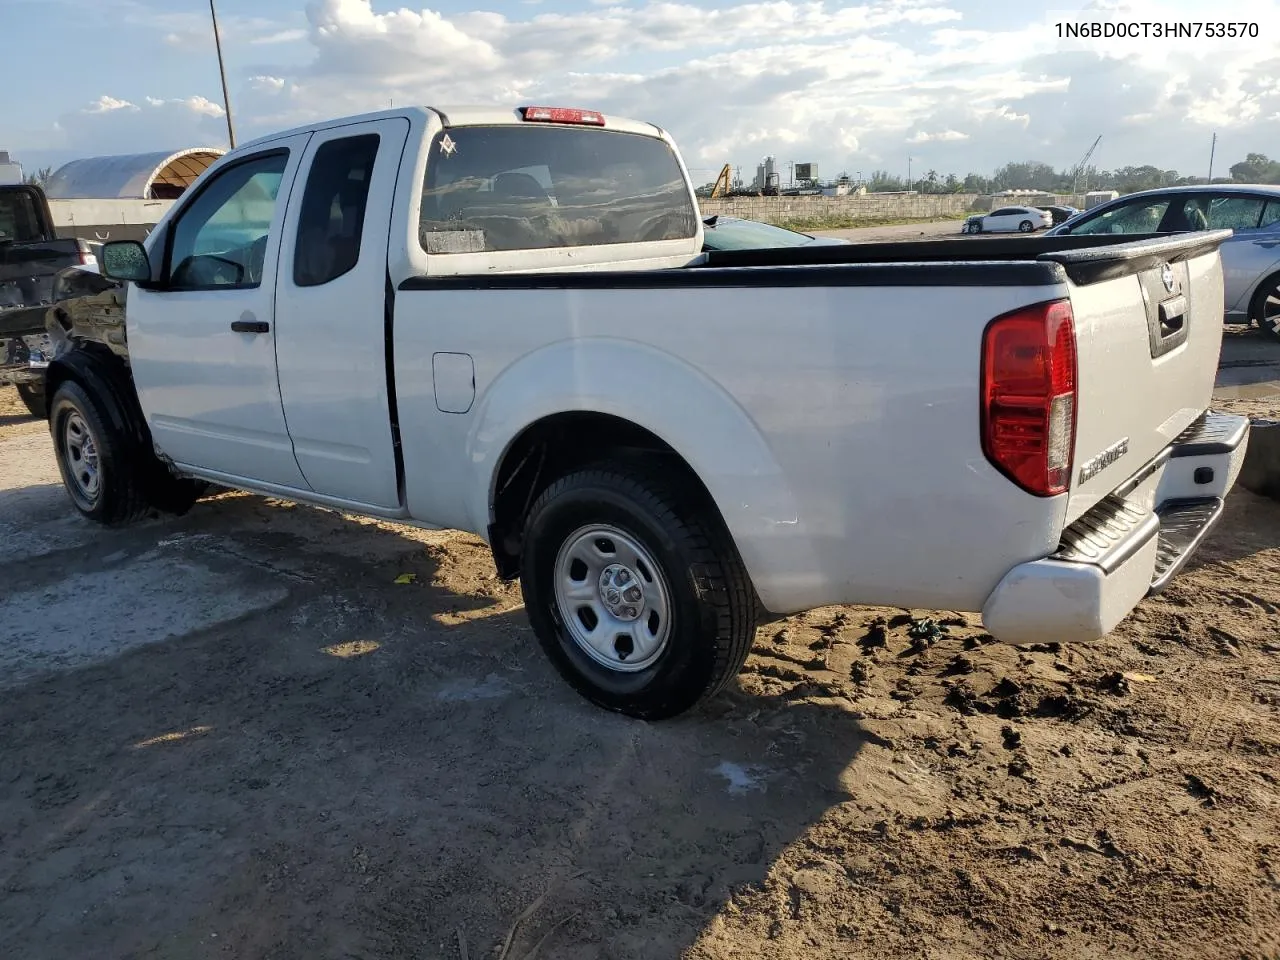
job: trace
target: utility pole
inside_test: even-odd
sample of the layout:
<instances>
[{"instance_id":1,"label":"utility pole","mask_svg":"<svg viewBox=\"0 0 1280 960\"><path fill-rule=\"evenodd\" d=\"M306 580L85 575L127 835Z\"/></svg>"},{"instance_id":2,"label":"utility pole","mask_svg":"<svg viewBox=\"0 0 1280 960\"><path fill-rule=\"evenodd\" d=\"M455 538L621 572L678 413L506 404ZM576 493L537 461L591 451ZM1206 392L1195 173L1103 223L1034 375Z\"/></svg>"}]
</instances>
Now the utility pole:
<instances>
[{"instance_id":1,"label":"utility pole","mask_svg":"<svg viewBox=\"0 0 1280 960\"><path fill-rule=\"evenodd\" d=\"M224 65L221 46L220 37L215 5L215 0L210 0L210 7L222 89L224 101L224 105L230 148L235 149L236 144Z\"/></svg>"},{"instance_id":2,"label":"utility pole","mask_svg":"<svg viewBox=\"0 0 1280 960\"><path fill-rule=\"evenodd\" d=\"M1212 177L1214 157L1216 150L1216 132L1214 132L1211 144L1211 151L1209 163L1208 181L1212 184Z\"/></svg>"},{"instance_id":3,"label":"utility pole","mask_svg":"<svg viewBox=\"0 0 1280 960\"><path fill-rule=\"evenodd\" d=\"M912 181L911 174L911 169L912 157L908 156L908 161L907 191L910 194Z\"/></svg>"}]
</instances>

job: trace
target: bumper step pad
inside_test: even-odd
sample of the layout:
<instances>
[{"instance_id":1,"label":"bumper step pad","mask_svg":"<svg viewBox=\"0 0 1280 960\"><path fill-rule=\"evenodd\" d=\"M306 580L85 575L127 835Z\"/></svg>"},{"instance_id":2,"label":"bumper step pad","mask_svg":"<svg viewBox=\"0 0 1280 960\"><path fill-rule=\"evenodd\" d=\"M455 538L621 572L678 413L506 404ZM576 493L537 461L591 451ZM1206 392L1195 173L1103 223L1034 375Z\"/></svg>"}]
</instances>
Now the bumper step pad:
<instances>
[{"instance_id":1,"label":"bumper step pad","mask_svg":"<svg viewBox=\"0 0 1280 960\"><path fill-rule=\"evenodd\" d=\"M1221 518L1225 505L1222 499L1216 497L1194 500L1172 501L1159 509L1160 529L1156 565L1149 595L1157 593L1164 589L1180 570Z\"/></svg>"}]
</instances>

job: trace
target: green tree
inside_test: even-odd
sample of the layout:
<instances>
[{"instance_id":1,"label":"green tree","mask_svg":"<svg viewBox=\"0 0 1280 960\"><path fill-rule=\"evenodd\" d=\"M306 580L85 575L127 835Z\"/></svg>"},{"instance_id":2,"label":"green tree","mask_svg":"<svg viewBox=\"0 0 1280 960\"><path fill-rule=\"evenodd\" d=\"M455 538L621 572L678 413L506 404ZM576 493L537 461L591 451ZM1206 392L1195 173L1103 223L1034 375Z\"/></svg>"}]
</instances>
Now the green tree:
<instances>
[{"instance_id":1,"label":"green tree","mask_svg":"<svg viewBox=\"0 0 1280 960\"><path fill-rule=\"evenodd\" d=\"M867 188L869 192L898 192L905 189L903 179L886 171L880 170L873 170L867 182Z\"/></svg>"},{"instance_id":2,"label":"green tree","mask_svg":"<svg viewBox=\"0 0 1280 960\"><path fill-rule=\"evenodd\" d=\"M43 189L47 184L51 177L53 169L49 167L39 168L36 172L26 175L25 182L30 185L37 186Z\"/></svg>"},{"instance_id":3,"label":"green tree","mask_svg":"<svg viewBox=\"0 0 1280 960\"><path fill-rule=\"evenodd\" d=\"M1059 178L1058 173L1048 164L1038 161L1011 162L995 171L994 180L999 189L1054 189Z\"/></svg>"},{"instance_id":4,"label":"green tree","mask_svg":"<svg viewBox=\"0 0 1280 960\"><path fill-rule=\"evenodd\" d=\"M1258 153L1249 153L1244 161L1234 164L1228 169L1233 180L1237 182L1274 184L1280 182L1280 163L1271 160L1265 155Z\"/></svg>"}]
</instances>

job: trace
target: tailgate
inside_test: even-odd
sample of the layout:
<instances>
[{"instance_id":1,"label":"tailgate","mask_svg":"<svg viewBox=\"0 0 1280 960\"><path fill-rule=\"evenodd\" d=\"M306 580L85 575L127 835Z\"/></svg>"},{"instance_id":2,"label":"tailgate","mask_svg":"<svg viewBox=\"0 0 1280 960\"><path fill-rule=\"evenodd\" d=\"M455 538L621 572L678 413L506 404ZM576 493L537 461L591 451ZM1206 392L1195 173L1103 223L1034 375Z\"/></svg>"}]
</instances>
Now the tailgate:
<instances>
[{"instance_id":1,"label":"tailgate","mask_svg":"<svg viewBox=\"0 0 1280 960\"><path fill-rule=\"evenodd\" d=\"M1040 257L1061 263L1068 275L1077 342L1078 370L1077 422L1067 522L1071 522L1147 464L1210 405L1223 332L1223 274L1217 246L1232 233L1224 230L1150 239L1112 246L1055 252Z\"/></svg>"}]
</instances>

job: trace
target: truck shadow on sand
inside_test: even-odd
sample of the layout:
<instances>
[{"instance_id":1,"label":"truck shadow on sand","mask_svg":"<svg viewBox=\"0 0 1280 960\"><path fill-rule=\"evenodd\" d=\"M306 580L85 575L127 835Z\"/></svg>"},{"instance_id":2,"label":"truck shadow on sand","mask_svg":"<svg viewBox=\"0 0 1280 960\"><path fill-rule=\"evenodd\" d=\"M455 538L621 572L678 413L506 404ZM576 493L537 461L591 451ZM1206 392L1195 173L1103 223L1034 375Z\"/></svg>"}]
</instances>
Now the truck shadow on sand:
<instances>
[{"instance_id":1,"label":"truck shadow on sand","mask_svg":"<svg viewBox=\"0 0 1280 960\"><path fill-rule=\"evenodd\" d=\"M287 599L205 629L131 649L109 660L42 677L7 692L0 704L0 836L0 949L6 957L93 956L458 957L461 937L476 958L511 940L507 956L580 957L675 957L698 942L736 889L764 884L775 861L834 805L849 801L847 769L872 738L838 700L729 692L703 710L667 723L647 724L599 711L572 693L547 664L519 608L519 591L495 581L482 544L467 538L433 545L402 529L354 523L309 508L279 509L258 498L232 497L197 507L188 517L125 534L131 558L169 543L175 562L281 586ZM109 534L94 539L87 562L128 564Z\"/></svg>"}]
</instances>

